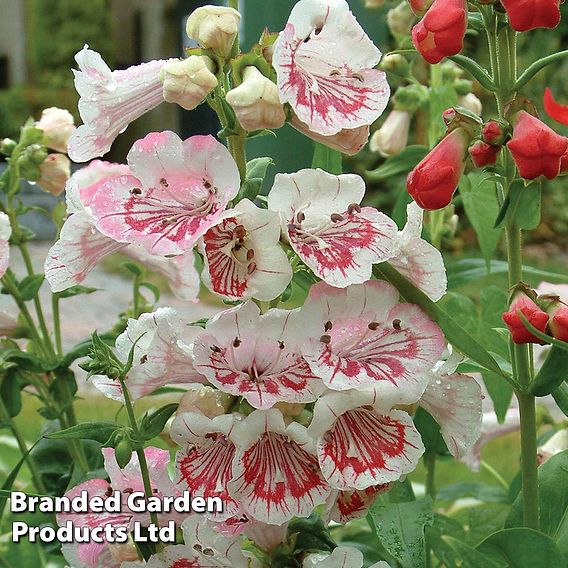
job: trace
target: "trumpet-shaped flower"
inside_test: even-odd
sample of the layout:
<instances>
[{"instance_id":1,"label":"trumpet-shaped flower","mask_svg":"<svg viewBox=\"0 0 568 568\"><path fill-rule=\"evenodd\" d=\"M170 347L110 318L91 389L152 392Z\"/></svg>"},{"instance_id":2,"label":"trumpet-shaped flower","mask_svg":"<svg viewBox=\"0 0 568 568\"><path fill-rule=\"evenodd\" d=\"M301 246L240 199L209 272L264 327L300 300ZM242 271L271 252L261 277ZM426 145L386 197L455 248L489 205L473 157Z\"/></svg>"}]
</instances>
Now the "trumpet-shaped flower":
<instances>
[{"instance_id":1,"label":"trumpet-shaped flower","mask_svg":"<svg viewBox=\"0 0 568 568\"><path fill-rule=\"evenodd\" d=\"M201 247L204 253L205 267L203 273L203 280L212 291L231 299L244 299L254 297L262 301L269 301L279 296L286 288L292 278L292 270L287 256L280 244L280 224L278 215L271 211L259 208L247 199L243 199L230 212L233 216L225 218L218 224L213 227L204 235Z\"/></svg>"},{"instance_id":2,"label":"trumpet-shaped flower","mask_svg":"<svg viewBox=\"0 0 568 568\"><path fill-rule=\"evenodd\" d=\"M198 336L194 343L195 369L221 390L237 396L243 396L255 408L269 408L279 401L292 402L310 402L315 400L321 388L321 381L311 371L301 354L302 337L297 328L291 326L292 311L273 309L261 315L257 305L251 301L220 313L210 319L204 332Z\"/></svg>"},{"instance_id":3,"label":"trumpet-shaped flower","mask_svg":"<svg viewBox=\"0 0 568 568\"><path fill-rule=\"evenodd\" d=\"M6 213L0 212L0 277L4 276L9 266L10 256L9 240L12 232L10 221L8 216Z\"/></svg>"},{"instance_id":4,"label":"trumpet-shaped flower","mask_svg":"<svg viewBox=\"0 0 568 568\"><path fill-rule=\"evenodd\" d=\"M296 115L313 131L323 135L333 135L344 129L351 129L372 124L383 112L388 102L390 91L384 72L374 69L380 60L382 54L365 33L349 9L348 3L344 0L300 0L293 8L285 28L280 34L275 44L272 62L276 71L281 102L290 104Z\"/></svg>"},{"instance_id":5,"label":"trumpet-shaped flower","mask_svg":"<svg viewBox=\"0 0 568 568\"><path fill-rule=\"evenodd\" d=\"M281 524L295 517L304 517L309 515L317 505L323 504L331 491L322 476L314 450L312 441L304 427L295 422L286 427L284 420L280 411L276 409L265 410L256 410L235 427L233 438L237 447L233 468L233 479L229 484L229 491L232 497L241 503L244 510L255 519L272 524Z\"/></svg>"},{"instance_id":6,"label":"trumpet-shaped flower","mask_svg":"<svg viewBox=\"0 0 568 568\"><path fill-rule=\"evenodd\" d=\"M132 349L134 349L133 365L127 375L125 382L132 399L136 400L167 384L182 384L205 383L205 378L193 368L193 356L190 343L198 329L185 326L173 308L159 308L155 312L142 314L138 319L129 319L127 329L116 339L116 348L119 356L123 361L127 360ZM115 400L124 401L120 382L101 375L97 375L92 378L93 385L106 396Z\"/></svg>"},{"instance_id":7,"label":"trumpet-shaped flower","mask_svg":"<svg viewBox=\"0 0 568 568\"><path fill-rule=\"evenodd\" d=\"M99 232L95 227L89 206L99 185L112 178L130 174L129 166L96 160L72 175L66 186L67 218L61 230L59 240L50 248L45 263L45 274L53 292L59 292L78 284L82 283L97 263L109 254L120 251L148 268L165 276L176 296L184 300L192 300L196 298L199 290L199 276L194 266L194 254L191 250L182 255L169 258L152 255L138 245L129 245L115 241Z\"/></svg>"},{"instance_id":8,"label":"trumpet-shaped flower","mask_svg":"<svg viewBox=\"0 0 568 568\"><path fill-rule=\"evenodd\" d=\"M238 32L241 16L238 11L230 7L206 5L198 8L192 12L187 21L186 26L186 30L188 37L193 39L206 48L211 49L222 58L226 58L230 53L235 39Z\"/></svg>"},{"instance_id":9,"label":"trumpet-shaped flower","mask_svg":"<svg viewBox=\"0 0 568 568\"><path fill-rule=\"evenodd\" d=\"M463 358L458 354L454 353L444 362L440 362L428 373L429 383L419 403L425 409L431 414L440 425L442 435L451 454L457 458L462 458L478 439L481 433L482 413L482 398L481 387L473 377L455 371Z\"/></svg>"},{"instance_id":10,"label":"trumpet-shaped flower","mask_svg":"<svg viewBox=\"0 0 568 568\"><path fill-rule=\"evenodd\" d=\"M303 343L302 352L315 375L321 377L328 388L335 390L346 390L374 384L380 391L394 385L416 401L426 387L426 379L422 376L437 362L445 347L444 337L439 327L416 305L399 303L399 294L389 283L373 280L361 285L355 285L343 290L333 288L323 283L313 284L308 298L297 316L302 332L309 338Z\"/></svg>"},{"instance_id":11,"label":"trumpet-shaped flower","mask_svg":"<svg viewBox=\"0 0 568 568\"><path fill-rule=\"evenodd\" d=\"M84 123L70 136L68 149L70 158L77 162L84 162L103 155L108 151L116 138L130 123L163 102L162 85L158 74L165 61L161 60L152 61L123 70L112 71L99 54L86 46L74 56L79 66L79 71L74 71L76 89L80 96L79 105L79 112Z\"/></svg>"},{"instance_id":12,"label":"trumpet-shaped flower","mask_svg":"<svg viewBox=\"0 0 568 568\"><path fill-rule=\"evenodd\" d=\"M314 408L314 415L308 431L317 442L318 459L324 477L333 488L344 490L354 489L363 490L370 487L395 481L415 468L424 450L422 440L409 415L405 411L391 409L395 405L411 401L413 397L403 389L391 385L387 389L371 387L357 391L353 390L346 393L329 393L319 399Z\"/></svg>"},{"instance_id":13,"label":"trumpet-shaped flower","mask_svg":"<svg viewBox=\"0 0 568 568\"><path fill-rule=\"evenodd\" d=\"M447 291L447 277L442 254L433 246L425 240L421 238L423 218L423 210L414 202L407 206L407 222L403 230L399 231L395 239L395 255L388 262L433 300L438 301Z\"/></svg>"},{"instance_id":14,"label":"trumpet-shaped flower","mask_svg":"<svg viewBox=\"0 0 568 568\"><path fill-rule=\"evenodd\" d=\"M132 174L112 178L99 185L90 205L96 227L105 235L119 242L135 243L144 246L150 253L160 255L180 254L192 248L203 234L227 215L224 211L228 203L237 194L240 184L238 169L228 150L211 136L194 136L183 141L174 132L167 131L159 133L151 133L134 144L128 155L128 161Z\"/></svg>"},{"instance_id":15,"label":"trumpet-shaped flower","mask_svg":"<svg viewBox=\"0 0 568 568\"><path fill-rule=\"evenodd\" d=\"M342 491L336 490L331 494L327 504L327 517L335 522L343 524L355 519L364 517L379 494L388 491L392 486L391 482L367 487L368 488L361 490L348 490Z\"/></svg>"},{"instance_id":16,"label":"trumpet-shaped flower","mask_svg":"<svg viewBox=\"0 0 568 568\"><path fill-rule=\"evenodd\" d=\"M224 506L223 512L214 515L216 521L224 520L236 515L239 510L238 504L229 496L227 485L232 477L233 463L235 452L235 445L231 438L235 423L235 415L229 414L224 414L211 419L193 412L189 412L176 415L171 428L171 438L181 447L176 456L177 482L180 489L189 490L193 497L218 497L222 499Z\"/></svg>"},{"instance_id":17,"label":"trumpet-shaped flower","mask_svg":"<svg viewBox=\"0 0 568 568\"><path fill-rule=\"evenodd\" d=\"M307 266L319 277L330 285L341 287L370 280L373 264L387 260L393 255L393 240L397 227L390 218L371 207L359 207L365 191L364 180L355 174L333 175L322 170L305 169L293 174L277 174L273 187L268 197L269 208L280 213L285 233L293 249Z\"/></svg>"}]
</instances>

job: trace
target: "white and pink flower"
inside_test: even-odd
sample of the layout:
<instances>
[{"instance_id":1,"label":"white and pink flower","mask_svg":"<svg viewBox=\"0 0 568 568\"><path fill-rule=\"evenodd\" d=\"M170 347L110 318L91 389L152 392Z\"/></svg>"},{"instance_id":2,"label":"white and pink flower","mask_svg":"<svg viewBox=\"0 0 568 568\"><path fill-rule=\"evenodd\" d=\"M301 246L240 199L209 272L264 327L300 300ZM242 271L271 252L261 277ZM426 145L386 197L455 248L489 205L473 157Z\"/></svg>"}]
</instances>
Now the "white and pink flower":
<instances>
[{"instance_id":1,"label":"white and pink flower","mask_svg":"<svg viewBox=\"0 0 568 568\"><path fill-rule=\"evenodd\" d=\"M447 277L443 258L441 252L421 237L424 211L413 201L407 208L407 222L404 228L395 236L395 254L389 261L389 263L434 301L440 300L447 290Z\"/></svg>"},{"instance_id":2,"label":"white and pink flower","mask_svg":"<svg viewBox=\"0 0 568 568\"><path fill-rule=\"evenodd\" d=\"M317 441L317 450L320 467L327 482L334 488L342 490L363 490L373 486L389 483L414 470L424 450L420 434L416 429L410 416L402 410L393 410L393 406L409 402L414 398L402 389L392 385L386 389L371 387L356 391L329 393L320 398L315 405L313 419L307 432Z\"/></svg>"},{"instance_id":3,"label":"white and pink flower","mask_svg":"<svg viewBox=\"0 0 568 568\"><path fill-rule=\"evenodd\" d=\"M346 0L300 0L293 8L286 26L275 43L272 62L276 71L281 102L289 103L300 120L309 126L312 131L325 135L333 135L344 129L351 129L372 124L383 112L388 102L390 92L385 73L373 68L380 62L381 52L371 41L350 11Z\"/></svg>"},{"instance_id":4,"label":"white and pink flower","mask_svg":"<svg viewBox=\"0 0 568 568\"><path fill-rule=\"evenodd\" d=\"M229 485L230 495L240 503L245 512L255 519L263 522L280 525L294 517L308 517L315 507L325 502L330 492L330 488L322 476L314 450L312 440L308 435L306 428L295 422L286 427L281 411L276 409L264 410L256 410L235 426L233 437L237 450L233 466L233 478Z\"/></svg>"},{"instance_id":5,"label":"white and pink flower","mask_svg":"<svg viewBox=\"0 0 568 568\"><path fill-rule=\"evenodd\" d=\"M0 277L4 276L4 275L8 269L10 260L10 249L9 242L12 232L10 220L6 213L0 212Z\"/></svg>"},{"instance_id":6,"label":"white and pink flower","mask_svg":"<svg viewBox=\"0 0 568 568\"><path fill-rule=\"evenodd\" d=\"M130 123L157 106L163 101L162 86L159 76L160 70L167 61L161 60L152 61L123 70L112 71L99 54L86 46L74 56L79 66L79 71L74 71L76 89L80 96L79 111L84 124L75 130L69 140L68 152L71 159L77 162L84 162L96 157L103 156L110 148L115 139Z\"/></svg>"},{"instance_id":7,"label":"white and pink flower","mask_svg":"<svg viewBox=\"0 0 568 568\"><path fill-rule=\"evenodd\" d=\"M297 328L291 326L292 311L272 309L262 315L257 305L250 301L224 311L210 319L204 332L197 337L194 344L195 369L221 390L237 396L243 396L253 407L264 409L272 407L276 402L312 402L323 389L322 382L312 372L301 354L302 337Z\"/></svg>"},{"instance_id":8,"label":"white and pink flower","mask_svg":"<svg viewBox=\"0 0 568 568\"><path fill-rule=\"evenodd\" d=\"M393 254L393 240L396 233L396 225L389 217L371 207L359 207L365 192L364 180L356 174L333 175L319 169L305 169L293 174L277 174L268 198L269 209L280 213L285 234L294 250L305 264L319 277L332 286L343 287L370 280L373 264L388 260Z\"/></svg>"},{"instance_id":9,"label":"white and pink flower","mask_svg":"<svg viewBox=\"0 0 568 568\"><path fill-rule=\"evenodd\" d=\"M280 244L280 224L278 215L271 211L259 208L247 199L243 199L230 211L231 215L207 231L201 244L205 265L202 277L206 285L213 291L229 299L245 299L253 297L261 301L270 301L283 293L292 278L292 270L287 256Z\"/></svg>"},{"instance_id":10,"label":"white and pink flower","mask_svg":"<svg viewBox=\"0 0 568 568\"><path fill-rule=\"evenodd\" d=\"M216 521L226 520L236 515L239 511L239 504L230 497L227 486L232 477L233 461L235 454L235 445L231 438L237 417L232 414L224 414L211 419L203 415L192 412L188 412L177 415L172 424L171 431L171 438L181 447L176 456L177 483L181 490L190 490L192 497L200 496L205 498L218 497L222 499L224 506L224 511L213 515Z\"/></svg>"},{"instance_id":11,"label":"white and pink flower","mask_svg":"<svg viewBox=\"0 0 568 568\"><path fill-rule=\"evenodd\" d=\"M343 524L355 519L361 518L365 516L378 495L389 490L393 484L386 483L367 487L362 490L346 490L342 491L336 490L332 492L328 500L327 505L326 517L335 522Z\"/></svg>"},{"instance_id":12,"label":"white and pink flower","mask_svg":"<svg viewBox=\"0 0 568 568\"><path fill-rule=\"evenodd\" d=\"M429 380L428 385L419 402L420 406L429 412L440 425L442 436L451 454L458 459L463 458L480 437L483 413L482 408L483 397L479 383L471 376L456 372L457 367L463 358L456 351L446 361L440 362L428 374Z\"/></svg>"},{"instance_id":13,"label":"white and pink flower","mask_svg":"<svg viewBox=\"0 0 568 568\"><path fill-rule=\"evenodd\" d=\"M100 184L90 204L96 227L105 235L119 242L140 244L154 255L178 255L190 250L209 229L228 215L225 211L227 204L239 191L240 179L237 167L228 150L211 136L194 136L183 141L171 130L159 133L151 133L134 144L128 155L131 174L112 178Z\"/></svg>"},{"instance_id":14,"label":"white and pink flower","mask_svg":"<svg viewBox=\"0 0 568 568\"><path fill-rule=\"evenodd\" d=\"M375 384L380 391L394 385L417 400L423 392L428 380L425 375L439 359L445 347L444 336L439 327L416 305L399 303L399 295L395 288L386 282L373 280L343 289L334 288L322 282L312 286L308 298L298 314L293 325L299 325L308 339L303 343L302 352L314 374L322 378L327 387L334 390L346 390Z\"/></svg>"},{"instance_id":15,"label":"white and pink flower","mask_svg":"<svg viewBox=\"0 0 568 568\"><path fill-rule=\"evenodd\" d=\"M131 398L136 400L168 384L192 384L205 382L205 377L194 369L191 342L199 329L185 326L173 308L158 308L155 312L142 314L138 319L129 319L127 329L116 339L116 348L118 355L123 361L127 360L132 349L134 349L133 365L124 380ZM122 402L124 398L120 382L101 375L94 375L91 380L94 386L107 397Z\"/></svg>"}]
</instances>

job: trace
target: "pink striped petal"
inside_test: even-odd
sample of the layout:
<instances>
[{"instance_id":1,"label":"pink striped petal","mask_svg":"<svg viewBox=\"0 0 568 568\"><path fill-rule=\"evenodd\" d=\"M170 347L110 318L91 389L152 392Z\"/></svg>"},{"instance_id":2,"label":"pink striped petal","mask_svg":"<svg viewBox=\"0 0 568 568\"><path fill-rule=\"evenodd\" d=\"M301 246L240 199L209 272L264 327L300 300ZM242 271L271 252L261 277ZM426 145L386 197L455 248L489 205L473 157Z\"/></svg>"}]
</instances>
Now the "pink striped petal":
<instances>
[{"instance_id":1,"label":"pink striped petal","mask_svg":"<svg viewBox=\"0 0 568 568\"><path fill-rule=\"evenodd\" d=\"M440 366L429 374L430 381L419 403L429 412L440 425L442 435L451 454L457 458L463 457L481 436L482 414L482 401L483 397L480 385L473 377L463 374L454 372L459 361L452 357L447 363Z\"/></svg>"},{"instance_id":2,"label":"pink striped petal","mask_svg":"<svg viewBox=\"0 0 568 568\"><path fill-rule=\"evenodd\" d=\"M419 288L433 301L437 301L447 292L447 277L443 258L441 252L425 240L421 238L422 228L423 210L413 201L407 208L407 223L403 230L399 231L395 239L395 256L389 260L390 264Z\"/></svg>"},{"instance_id":3,"label":"pink striped petal","mask_svg":"<svg viewBox=\"0 0 568 568\"><path fill-rule=\"evenodd\" d=\"M178 486L184 490L189 490L192 496L213 497L220 497L224 504L224 512L213 515L216 521L226 520L236 515L239 511L239 506L229 495L227 487L228 483L232 477L232 465L235 452L235 447L230 437L234 424L234 415L223 415L210 419L202 415L190 412L177 415L171 427L171 437L181 447L176 456L176 465L178 481Z\"/></svg>"},{"instance_id":4,"label":"pink striped petal","mask_svg":"<svg viewBox=\"0 0 568 568\"><path fill-rule=\"evenodd\" d=\"M280 245L280 225L278 215L271 211L257 207L247 199L240 201L231 212L234 216L226 218L207 232L203 238L203 247L205 266L203 273L204 282L213 291L229 299L245 299L254 297L262 301L270 301L282 294L291 280L292 270L286 254Z\"/></svg>"},{"instance_id":5,"label":"pink striped petal","mask_svg":"<svg viewBox=\"0 0 568 568\"><path fill-rule=\"evenodd\" d=\"M370 279L373 264L387 260L392 256L396 226L390 218L371 207L358 207L366 189L363 180L359 176L351 174L336 176L320 170L303 170L294 174L278 174L269 196L269 208L280 213L290 245L309 268L319 277L332 286L343 287L364 282Z\"/></svg>"},{"instance_id":6,"label":"pink striped petal","mask_svg":"<svg viewBox=\"0 0 568 568\"><path fill-rule=\"evenodd\" d=\"M281 412L275 409L266 411L256 410L235 427L233 438L237 447L233 470L234 477L229 486L229 492L254 519L271 524L281 524L296 516L304 517L309 515L316 506L325 502L330 490L321 475L311 441L304 427L297 423L293 423L286 428Z\"/></svg>"},{"instance_id":7,"label":"pink striped petal","mask_svg":"<svg viewBox=\"0 0 568 568\"><path fill-rule=\"evenodd\" d=\"M329 519L342 524L346 523L352 520L364 517L379 494L388 491L393 484L387 483L368 487L362 490L336 491L332 493L328 502L329 511L328 514Z\"/></svg>"},{"instance_id":8,"label":"pink striped petal","mask_svg":"<svg viewBox=\"0 0 568 568\"><path fill-rule=\"evenodd\" d=\"M303 345L302 352L314 374L322 378L327 387L336 390L345 390L373 384L384 389L389 383L407 391L410 398L417 400L424 390L427 380L423 374L431 369L441 355L445 347L444 337L438 325L426 316L419 307L411 304L398 304L398 293L390 284L380 281L370 281L361 285L355 285L343 290L334 289L321 282L312 287L309 297L293 322L297 329L302 328L309 338Z\"/></svg>"},{"instance_id":9,"label":"pink striped petal","mask_svg":"<svg viewBox=\"0 0 568 568\"><path fill-rule=\"evenodd\" d=\"M220 313L209 321L205 332L197 338L194 345L195 369L221 390L237 396L244 396L249 403L256 408L269 408L279 401L290 402L313 402L321 390L321 382L312 372L300 353L300 338L290 328L291 311L275 309L270 310L261 316L258 306L251 301Z\"/></svg>"},{"instance_id":10,"label":"pink striped petal","mask_svg":"<svg viewBox=\"0 0 568 568\"><path fill-rule=\"evenodd\" d=\"M352 129L373 123L383 112L388 102L390 91L384 72L373 69L382 56L358 23L344 0L301 0L294 7L284 30L279 36L274 46L273 64L277 74L277 81L281 102L289 103L300 120L308 125L314 132L325 135L333 135L345 128Z\"/></svg>"},{"instance_id":11,"label":"pink striped petal","mask_svg":"<svg viewBox=\"0 0 568 568\"><path fill-rule=\"evenodd\" d=\"M84 162L104 154L108 151L116 138L130 123L158 105L163 101L162 84L159 78L159 73L165 61L152 61L123 70L112 71L98 53L85 47L74 56L79 66L79 71L75 71L75 86L80 96L79 105L79 112L84 123L74 132L69 141L69 155L75 162Z\"/></svg>"},{"instance_id":12,"label":"pink striped petal","mask_svg":"<svg viewBox=\"0 0 568 568\"><path fill-rule=\"evenodd\" d=\"M125 565L115 561L107 543L87 542L89 543L78 543L62 544L61 550L64 557L71 567L76 568L120 568Z\"/></svg>"},{"instance_id":13,"label":"pink striped petal","mask_svg":"<svg viewBox=\"0 0 568 568\"><path fill-rule=\"evenodd\" d=\"M386 402L371 389L359 392L341 393L331 393L319 399L314 409L314 417L309 429L310 435L317 439L317 449L320 466L325 478L332 487L343 490L350 489L362 490L369 487L394 481L415 468L424 450L421 438L408 414L399 410L385 410Z\"/></svg>"},{"instance_id":14,"label":"pink striped petal","mask_svg":"<svg viewBox=\"0 0 568 568\"><path fill-rule=\"evenodd\" d=\"M136 243L145 247L150 253L159 255L180 254L192 248L204 233L222 219L227 204L237 193L240 183L237 167L226 148L210 136L195 136L182 142L176 134L167 131L160 133L152 133L135 143L128 156L130 166L135 176L124 176L107 181L99 189L92 200L91 209L97 228L106 235L120 242Z\"/></svg>"}]
</instances>

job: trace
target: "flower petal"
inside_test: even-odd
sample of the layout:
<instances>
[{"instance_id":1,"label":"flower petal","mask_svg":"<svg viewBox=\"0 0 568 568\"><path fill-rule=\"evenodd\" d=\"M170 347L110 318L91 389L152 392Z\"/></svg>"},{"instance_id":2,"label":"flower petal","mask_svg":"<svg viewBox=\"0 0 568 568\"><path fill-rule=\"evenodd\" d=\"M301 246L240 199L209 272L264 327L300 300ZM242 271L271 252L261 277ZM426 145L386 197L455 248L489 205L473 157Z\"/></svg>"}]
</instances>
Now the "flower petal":
<instances>
[{"instance_id":1,"label":"flower petal","mask_svg":"<svg viewBox=\"0 0 568 568\"><path fill-rule=\"evenodd\" d=\"M347 523L348 521L364 517L379 494L389 490L392 484L388 483L368 487L363 490L337 491L330 496L332 499L328 500L329 505L329 519L342 524Z\"/></svg>"},{"instance_id":2,"label":"flower petal","mask_svg":"<svg viewBox=\"0 0 568 568\"><path fill-rule=\"evenodd\" d=\"M548 86L545 90L543 102L546 113L552 118L558 122L563 124L568 125L568 105L563 105L559 103L555 100L551 90Z\"/></svg>"},{"instance_id":3,"label":"flower petal","mask_svg":"<svg viewBox=\"0 0 568 568\"><path fill-rule=\"evenodd\" d=\"M314 132L325 135L333 135L345 128L352 129L373 123L383 112L388 102L390 91L384 72L373 69L379 61L381 54L360 26L344 0L323 1L319 0L300 0L293 9L285 29L279 36L274 46L273 63L277 76L281 102L289 102L300 121L307 123Z\"/></svg>"}]
</instances>

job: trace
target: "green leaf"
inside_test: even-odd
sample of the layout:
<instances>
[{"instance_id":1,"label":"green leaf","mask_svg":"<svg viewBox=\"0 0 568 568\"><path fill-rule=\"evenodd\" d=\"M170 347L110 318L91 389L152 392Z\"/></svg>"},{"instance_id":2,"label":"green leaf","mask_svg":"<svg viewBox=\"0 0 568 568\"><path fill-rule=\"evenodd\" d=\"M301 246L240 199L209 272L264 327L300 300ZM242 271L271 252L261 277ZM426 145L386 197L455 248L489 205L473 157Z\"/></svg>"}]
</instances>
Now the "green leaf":
<instances>
[{"instance_id":1,"label":"green leaf","mask_svg":"<svg viewBox=\"0 0 568 568\"><path fill-rule=\"evenodd\" d=\"M424 500L400 503L374 504L368 512L377 537L388 552L405 568L422 568L426 566L424 535L425 527L433 525L434 519L431 499L428 497Z\"/></svg>"},{"instance_id":2,"label":"green leaf","mask_svg":"<svg viewBox=\"0 0 568 568\"><path fill-rule=\"evenodd\" d=\"M107 442L109 438L121 427L113 423L101 421L102 422L84 422L63 430L47 434L45 437L51 439L87 439L96 441L103 444Z\"/></svg>"},{"instance_id":3,"label":"green leaf","mask_svg":"<svg viewBox=\"0 0 568 568\"><path fill-rule=\"evenodd\" d=\"M420 407L419 407L416 412L413 419L416 428L420 434L425 447L425 454L428 454L448 456L449 452L441 434L440 427L438 423L434 419L427 411Z\"/></svg>"},{"instance_id":4,"label":"green leaf","mask_svg":"<svg viewBox=\"0 0 568 568\"><path fill-rule=\"evenodd\" d=\"M88 295L100 290L97 288L86 287L81 285L77 285L69 288L60 292L55 293L56 296L62 299L84 294Z\"/></svg>"},{"instance_id":5,"label":"green leaf","mask_svg":"<svg viewBox=\"0 0 568 568\"><path fill-rule=\"evenodd\" d=\"M478 482L461 482L442 487L437 493L436 498L440 500L453 501L464 498L474 498L480 501L498 503L509 503L508 493L503 487L494 485L488 485Z\"/></svg>"},{"instance_id":6,"label":"green leaf","mask_svg":"<svg viewBox=\"0 0 568 568\"><path fill-rule=\"evenodd\" d=\"M551 392L551 393L557 405L561 409L565 416L568 416L568 384L563 383Z\"/></svg>"},{"instance_id":7,"label":"green leaf","mask_svg":"<svg viewBox=\"0 0 568 568\"><path fill-rule=\"evenodd\" d=\"M319 168L329 173L337 175L341 174L343 170L342 167L342 155L339 151L332 149L325 145L316 142L314 152L312 163L312 168Z\"/></svg>"},{"instance_id":8,"label":"green leaf","mask_svg":"<svg viewBox=\"0 0 568 568\"><path fill-rule=\"evenodd\" d=\"M519 91L531 80L533 76L545 67L562 59L563 58L568 56L568 50L564 50L545 57L538 60L529 66L521 75L518 79L513 88L513 91Z\"/></svg>"},{"instance_id":9,"label":"green leaf","mask_svg":"<svg viewBox=\"0 0 568 568\"><path fill-rule=\"evenodd\" d=\"M464 295L453 292L448 292L443 298L439 304L447 314L452 314L456 322L465 330L473 336L477 334L479 323L479 316L476 304L471 299Z\"/></svg>"},{"instance_id":10,"label":"green leaf","mask_svg":"<svg viewBox=\"0 0 568 568\"><path fill-rule=\"evenodd\" d=\"M568 378L568 351L553 345L546 358L537 375L529 387L529 392L537 397L546 396L549 394L564 381Z\"/></svg>"},{"instance_id":11,"label":"green leaf","mask_svg":"<svg viewBox=\"0 0 568 568\"><path fill-rule=\"evenodd\" d=\"M321 517L315 513L306 518L296 518L290 521L287 531L289 541L293 542L295 554L307 551L313 552L322 550L330 552L337 547Z\"/></svg>"},{"instance_id":12,"label":"green leaf","mask_svg":"<svg viewBox=\"0 0 568 568\"><path fill-rule=\"evenodd\" d=\"M455 55L448 58L470 73L485 89L491 92L495 92L497 88L487 71L472 59L462 55Z\"/></svg>"},{"instance_id":13,"label":"green leaf","mask_svg":"<svg viewBox=\"0 0 568 568\"><path fill-rule=\"evenodd\" d=\"M494 372L504 377L506 376L493 356L470 334L465 330L441 308L391 266L387 263L382 263L378 271L382 275L395 287L406 301L419 305L440 327L444 333L448 341L460 351L486 369Z\"/></svg>"},{"instance_id":14,"label":"green leaf","mask_svg":"<svg viewBox=\"0 0 568 568\"><path fill-rule=\"evenodd\" d=\"M21 299L26 302L32 300L37 294L42 285L45 278L44 274L36 274L25 277L19 284L18 289Z\"/></svg>"},{"instance_id":15,"label":"green leaf","mask_svg":"<svg viewBox=\"0 0 568 568\"><path fill-rule=\"evenodd\" d=\"M154 298L154 302L157 303L160 299L161 293L159 287L152 283L148 282L142 282L139 286L140 289L144 288L148 290L153 294Z\"/></svg>"},{"instance_id":16,"label":"green leaf","mask_svg":"<svg viewBox=\"0 0 568 568\"><path fill-rule=\"evenodd\" d=\"M434 553L436 557L445 568L458 568L461 558L451 546L446 542L445 537L449 536L459 540L464 540L465 536L465 531L463 526L454 519L438 513L434 513L434 525L426 527L426 537L429 546Z\"/></svg>"},{"instance_id":17,"label":"green leaf","mask_svg":"<svg viewBox=\"0 0 568 568\"><path fill-rule=\"evenodd\" d=\"M483 380L489 395L493 403L495 413L500 424L503 424L513 396L513 387L501 376L491 372L487 371L482 373Z\"/></svg>"},{"instance_id":18,"label":"green leaf","mask_svg":"<svg viewBox=\"0 0 568 568\"><path fill-rule=\"evenodd\" d=\"M121 264L121 267L125 269L135 276L141 276L144 272L142 267L139 265L133 262L128 261Z\"/></svg>"},{"instance_id":19,"label":"green leaf","mask_svg":"<svg viewBox=\"0 0 568 568\"><path fill-rule=\"evenodd\" d=\"M409 172L428 154L429 150L426 146L416 145L412 145L407 147L397 155L390 157L380 166L376 169L365 173L365 178L369 181L380 181L400 174Z\"/></svg>"},{"instance_id":20,"label":"green leaf","mask_svg":"<svg viewBox=\"0 0 568 568\"><path fill-rule=\"evenodd\" d=\"M561 552L552 538L540 532L524 527L501 530L489 536L476 549L492 560L496 565L511 568L559 567L565 565Z\"/></svg>"},{"instance_id":21,"label":"green leaf","mask_svg":"<svg viewBox=\"0 0 568 568\"><path fill-rule=\"evenodd\" d=\"M4 405L10 417L15 417L22 411L22 401L21 390L23 387L17 379L16 376L11 375L4 378L0 387L0 395Z\"/></svg>"},{"instance_id":22,"label":"green leaf","mask_svg":"<svg viewBox=\"0 0 568 568\"><path fill-rule=\"evenodd\" d=\"M494 562L489 558L466 543L450 536L444 536L443 538L452 548L458 555L461 560L460 568L501 568L501 565Z\"/></svg>"},{"instance_id":23,"label":"green leaf","mask_svg":"<svg viewBox=\"0 0 568 568\"><path fill-rule=\"evenodd\" d=\"M144 440L148 441L159 435L163 430L168 420L178 408L178 403L170 403L151 413L145 415L140 424L140 432Z\"/></svg>"},{"instance_id":24,"label":"green leaf","mask_svg":"<svg viewBox=\"0 0 568 568\"><path fill-rule=\"evenodd\" d=\"M555 540L561 552L568 557L568 450L567 450L553 456L538 468L539 494L541 531ZM505 525L506 528L519 527L523 525L523 505L521 492L513 504ZM552 567L556 564L547 564Z\"/></svg>"},{"instance_id":25,"label":"green leaf","mask_svg":"<svg viewBox=\"0 0 568 568\"><path fill-rule=\"evenodd\" d=\"M246 198L252 201L261 193L262 186L268 167L274 164L273 160L268 157L259 157L249 161L246 166L246 178L241 187L239 193L238 200Z\"/></svg>"},{"instance_id":26,"label":"green leaf","mask_svg":"<svg viewBox=\"0 0 568 568\"><path fill-rule=\"evenodd\" d=\"M466 214L476 233L481 251L485 260L489 263L500 239L502 231L493 227L493 221L499 213L499 205L497 201L497 194L496 181L480 174L474 173L461 177L459 188Z\"/></svg>"},{"instance_id":27,"label":"green leaf","mask_svg":"<svg viewBox=\"0 0 568 568\"><path fill-rule=\"evenodd\" d=\"M499 212L495 222L495 228L499 228L514 224L521 229L530 230L535 228L540 224L541 216L541 188L540 183L534 182L526 187L524 180L515 180L511 185L507 196Z\"/></svg>"}]
</instances>

